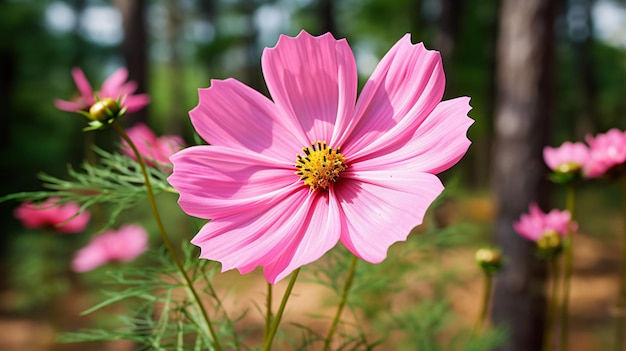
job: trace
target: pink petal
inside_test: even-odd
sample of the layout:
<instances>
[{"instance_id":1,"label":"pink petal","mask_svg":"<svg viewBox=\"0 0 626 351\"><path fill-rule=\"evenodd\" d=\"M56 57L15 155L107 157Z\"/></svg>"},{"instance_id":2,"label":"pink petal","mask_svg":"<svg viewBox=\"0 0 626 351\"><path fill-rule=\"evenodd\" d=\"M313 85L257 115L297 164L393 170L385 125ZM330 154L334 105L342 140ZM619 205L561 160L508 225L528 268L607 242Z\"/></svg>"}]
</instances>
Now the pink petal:
<instances>
[{"instance_id":1,"label":"pink petal","mask_svg":"<svg viewBox=\"0 0 626 351\"><path fill-rule=\"evenodd\" d=\"M85 230L90 220L90 213L85 211L77 215L68 221L65 220L72 217L77 213L78 209L70 213L63 216L66 219L61 222L55 227L58 232L71 234L74 233L79 233Z\"/></svg>"},{"instance_id":2,"label":"pink petal","mask_svg":"<svg viewBox=\"0 0 626 351\"><path fill-rule=\"evenodd\" d=\"M106 253L101 246L94 246L91 243L77 251L72 261L71 265L73 270L77 272L85 272L90 271L108 262L108 258Z\"/></svg>"},{"instance_id":3,"label":"pink petal","mask_svg":"<svg viewBox=\"0 0 626 351\"><path fill-rule=\"evenodd\" d=\"M154 159L154 156L152 150L153 147L156 142L156 136L152 130L148 126L143 123L137 123L126 131L128 136L136 147L139 152L142 156L148 157ZM135 155L134 153L126 141L122 140L122 152L135 160Z\"/></svg>"},{"instance_id":4,"label":"pink petal","mask_svg":"<svg viewBox=\"0 0 626 351\"><path fill-rule=\"evenodd\" d=\"M122 105L127 108L127 113L132 113L140 110L146 106L150 103L150 99L149 95L145 94L138 94L136 95L129 95L123 100Z\"/></svg>"},{"instance_id":5,"label":"pink petal","mask_svg":"<svg viewBox=\"0 0 626 351\"><path fill-rule=\"evenodd\" d=\"M71 72L75 83L82 97L87 105L89 106L95 103L94 93L89 82L81 69L77 67L74 67Z\"/></svg>"},{"instance_id":6,"label":"pink petal","mask_svg":"<svg viewBox=\"0 0 626 351\"><path fill-rule=\"evenodd\" d=\"M469 127L474 121L466 116L470 109L469 98L463 97L441 102L424 121L405 144L398 143L392 147L369 154L363 155L363 161L350 159L350 167L355 170L398 169L411 169L415 171L436 174L446 170L458 162L465 154L471 143L466 135Z\"/></svg>"},{"instance_id":7,"label":"pink petal","mask_svg":"<svg viewBox=\"0 0 626 351\"><path fill-rule=\"evenodd\" d=\"M102 86L99 92L99 97L102 98L108 97L116 99L120 96L121 90L125 82L128 77L128 72L126 68L122 67L117 70L103 82ZM124 92L127 94L129 92Z\"/></svg>"},{"instance_id":8,"label":"pink petal","mask_svg":"<svg viewBox=\"0 0 626 351\"><path fill-rule=\"evenodd\" d=\"M13 213L15 218L21 222L24 227L31 229L35 229L43 227L49 223L49 218L48 214L31 203L25 202L15 209Z\"/></svg>"},{"instance_id":9,"label":"pink petal","mask_svg":"<svg viewBox=\"0 0 626 351\"><path fill-rule=\"evenodd\" d=\"M61 100L59 99L55 99L54 103L55 107L59 109L60 110L70 112L76 112L85 108L86 108L85 104L80 103L78 102Z\"/></svg>"},{"instance_id":10,"label":"pink petal","mask_svg":"<svg viewBox=\"0 0 626 351\"><path fill-rule=\"evenodd\" d=\"M271 264L265 267L264 271L267 281L273 284L287 276L294 270L318 259L335 246L339 240L342 228L338 205L334 194L317 192L305 221L306 224L298 234L291 237L291 242L287 244L282 252L276 255L277 259Z\"/></svg>"},{"instance_id":11,"label":"pink petal","mask_svg":"<svg viewBox=\"0 0 626 351\"><path fill-rule=\"evenodd\" d=\"M334 188L340 207L340 215L345 221L342 227L341 241L352 253L366 261L373 263L378 263L385 259L388 249L394 242L405 241L412 228L422 223L425 212L438 195L442 192L443 186L437 177L431 174L412 171L396 171L345 172L348 179L341 179Z\"/></svg>"},{"instance_id":12,"label":"pink petal","mask_svg":"<svg viewBox=\"0 0 626 351\"><path fill-rule=\"evenodd\" d=\"M354 104L356 99L357 81L356 64L352 53L345 39L337 40L329 33L315 38L303 30L296 38L281 36L275 48L265 48L262 57L262 69L271 96L282 113L287 116L293 125L291 129L300 127L298 134L300 142L305 146L318 140L327 141L332 146L350 122Z\"/></svg>"},{"instance_id":13,"label":"pink petal","mask_svg":"<svg viewBox=\"0 0 626 351\"><path fill-rule=\"evenodd\" d=\"M134 93L137 89L138 87L137 83L134 81L129 81L125 83L124 83L120 89L120 94L123 95L130 95Z\"/></svg>"},{"instance_id":14,"label":"pink petal","mask_svg":"<svg viewBox=\"0 0 626 351\"><path fill-rule=\"evenodd\" d=\"M238 268L242 273L248 273L256 267L269 264L277 259L277 254L284 250L285 245L293 240L301 231L310 210L313 195L304 188L288 193L277 203L256 203L242 204L238 212L228 217L213 220L206 224L191 242L201 248L200 257L222 262L222 271Z\"/></svg>"},{"instance_id":15,"label":"pink petal","mask_svg":"<svg viewBox=\"0 0 626 351\"><path fill-rule=\"evenodd\" d=\"M115 260L125 262L129 262L135 259L148 249L148 234L144 228L138 225L129 224L121 227L115 234L108 237L107 249L108 255L110 260Z\"/></svg>"},{"instance_id":16,"label":"pink petal","mask_svg":"<svg viewBox=\"0 0 626 351\"><path fill-rule=\"evenodd\" d=\"M201 137L211 144L236 148L242 148L262 154L270 155L277 159L295 165L295 156L301 147L308 145L309 141L304 139L298 141L294 136L293 126L285 126L274 104L268 99L251 88L233 79L229 79L224 81L212 80L210 89L199 89L200 102L190 113L192 124Z\"/></svg>"},{"instance_id":17,"label":"pink petal","mask_svg":"<svg viewBox=\"0 0 626 351\"><path fill-rule=\"evenodd\" d=\"M294 174L295 168L290 165L280 165L274 160L255 153L244 150L234 150L228 147L213 146L193 146L174 154L170 159L174 166L173 174L167 179L180 193L179 204L184 211L190 215L202 218L215 218L233 215L241 211L241 205L259 205L273 203L281 201L285 194L303 186L298 177Z\"/></svg>"},{"instance_id":18,"label":"pink petal","mask_svg":"<svg viewBox=\"0 0 626 351\"><path fill-rule=\"evenodd\" d=\"M412 45L410 39L411 35L407 34L394 45L381 61L366 84L358 100L355 112L355 121L351 134L345 136L338 144L342 146L344 153L352 155L356 158L369 153L373 150L385 148L394 143L405 143L407 136L411 136L419 125L435 108L441 100L445 86L445 79L439 52L426 50L422 44Z\"/></svg>"}]
</instances>

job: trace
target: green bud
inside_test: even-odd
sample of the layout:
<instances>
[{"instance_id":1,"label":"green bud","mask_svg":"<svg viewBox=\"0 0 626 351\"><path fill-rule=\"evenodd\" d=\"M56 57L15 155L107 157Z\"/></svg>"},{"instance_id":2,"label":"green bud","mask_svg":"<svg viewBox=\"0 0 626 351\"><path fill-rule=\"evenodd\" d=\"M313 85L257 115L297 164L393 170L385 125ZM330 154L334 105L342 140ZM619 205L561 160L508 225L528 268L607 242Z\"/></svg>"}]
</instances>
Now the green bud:
<instances>
[{"instance_id":1,"label":"green bud","mask_svg":"<svg viewBox=\"0 0 626 351\"><path fill-rule=\"evenodd\" d=\"M91 106L89 110L89 115L92 120L102 122L112 118L116 118L120 112L121 108L118 102L111 98L105 98L98 101Z\"/></svg>"},{"instance_id":2,"label":"green bud","mask_svg":"<svg viewBox=\"0 0 626 351\"><path fill-rule=\"evenodd\" d=\"M502 265L502 254L500 250L492 248L482 248L477 250L475 254L475 259L478 264L483 270L487 275L493 275L499 271Z\"/></svg>"},{"instance_id":3,"label":"green bud","mask_svg":"<svg viewBox=\"0 0 626 351\"><path fill-rule=\"evenodd\" d=\"M551 230L547 230L544 234L536 243L538 248L538 252L541 257L550 259L557 255L562 251L563 247L563 239L561 235L555 231Z\"/></svg>"}]
</instances>

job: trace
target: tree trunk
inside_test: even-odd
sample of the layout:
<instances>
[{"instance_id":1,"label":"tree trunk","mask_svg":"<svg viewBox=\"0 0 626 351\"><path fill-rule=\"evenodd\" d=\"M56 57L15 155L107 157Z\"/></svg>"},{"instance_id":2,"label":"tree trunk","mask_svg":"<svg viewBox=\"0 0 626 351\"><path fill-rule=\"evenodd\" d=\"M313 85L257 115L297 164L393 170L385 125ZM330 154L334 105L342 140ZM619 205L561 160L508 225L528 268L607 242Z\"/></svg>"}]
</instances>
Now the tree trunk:
<instances>
[{"instance_id":1,"label":"tree trunk","mask_svg":"<svg viewBox=\"0 0 626 351\"><path fill-rule=\"evenodd\" d=\"M179 45L182 34L182 28L184 17L184 10L181 6L180 2L176 0L167 0L166 3L168 15L167 27L167 44L169 48L170 57L167 63L168 90L170 101L169 108L165 128L168 134L182 135L183 129L182 121L187 113L186 108L182 103L185 99L183 90L184 88L184 76L183 64Z\"/></svg>"},{"instance_id":2,"label":"tree trunk","mask_svg":"<svg viewBox=\"0 0 626 351\"><path fill-rule=\"evenodd\" d=\"M318 0L317 12L318 14L318 20L320 24L321 33L325 33L328 32L332 33L335 38L341 37L337 31L335 18L335 14L333 8L333 0Z\"/></svg>"},{"instance_id":3,"label":"tree trunk","mask_svg":"<svg viewBox=\"0 0 626 351\"><path fill-rule=\"evenodd\" d=\"M542 150L548 141L548 122L551 111L554 51L554 23L558 0L503 0L501 6L497 54L495 119L495 136L493 162L493 182L499 211L495 227L496 240L506 258L506 264L496 280L492 314L494 325L507 327L510 332L508 341L499 350L510 351L540 350L542 345L546 303L545 288L546 270L545 263L535 258L535 245L524 239L513 230L512 223L518 219L520 214L527 211L529 203L534 202L544 205L547 199L546 167L543 161Z\"/></svg>"},{"instance_id":4,"label":"tree trunk","mask_svg":"<svg viewBox=\"0 0 626 351\"><path fill-rule=\"evenodd\" d=\"M115 3L122 16L124 32L124 38L122 46L123 53L129 73L129 79L135 81L138 87L136 93L145 93L147 90L148 66L148 38L146 26L146 10L147 0L117 0ZM147 108L136 112L128 116L135 122L147 122Z\"/></svg>"},{"instance_id":5,"label":"tree trunk","mask_svg":"<svg viewBox=\"0 0 626 351\"><path fill-rule=\"evenodd\" d=\"M455 49L459 31L461 18L463 11L463 0L440 0L441 8L441 12L437 22L437 32L435 40L437 49L441 54L444 67L450 65Z\"/></svg>"}]
</instances>

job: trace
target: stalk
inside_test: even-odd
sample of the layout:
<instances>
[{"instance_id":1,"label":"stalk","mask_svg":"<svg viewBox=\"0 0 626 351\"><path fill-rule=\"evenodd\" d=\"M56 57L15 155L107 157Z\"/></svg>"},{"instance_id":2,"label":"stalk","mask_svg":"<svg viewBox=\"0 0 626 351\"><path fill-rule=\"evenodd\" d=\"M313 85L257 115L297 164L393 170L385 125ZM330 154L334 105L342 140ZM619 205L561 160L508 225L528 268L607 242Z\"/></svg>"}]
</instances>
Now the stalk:
<instances>
[{"instance_id":1,"label":"stalk","mask_svg":"<svg viewBox=\"0 0 626 351\"><path fill-rule=\"evenodd\" d=\"M215 349L221 351L222 349L214 330L213 326L206 310L189 276L183 266L179 258L170 241L162 222L156 203L150 179L146 169L145 163L135 144L134 144L125 131L118 122L114 122L112 125L120 136L126 141L133 151L144 177L149 203L158 228L165 246L184 279L188 288L191 292L195 301L199 308L202 316L209 330L209 332L214 341Z\"/></svg>"},{"instance_id":2,"label":"stalk","mask_svg":"<svg viewBox=\"0 0 626 351\"><path fill-rule=\"evenodd\" d=\"M572 230L572 225L574 216L575 204L575 190L574 185L568 183L566 193L566 208L570 215L570 222L568 226L567 244L565 248L564 274L563 279L562 305L561 314L561 332L560 336L561 348L562 351L567 351L569 347L568 343L569 323L569 299L573 260L573 256L574 236Z\"/></svg>"},{"instance_id":3,"label":"stalk","mask_svg":"<svg viewBox=\"0 0 626 351\"><path fill-rule=\"evenodd\" d=\"M474 330L474 334L478 334L482 329L485 322L490 302L491 298L491 294L493 279L492 275L484 271L484 279L483 292L481 301L482 301L480 312Z\"/></svg>"},{"instance_id":4,"label":"stalk","mask_svg":"<svg viewBox=\"0 0 626 351\"><path fill-rule=\"evenodd\" d=\"M264 331L264 339L266 339L269 333L272 319L272 285L268 281L267 285L266 306L265 326Z\"/></svg>"},{"instance_id":5,"label":"stalk","mask_svg":"<svg viewBox=\"0 0 626 351\"><path fill-rule=\"evenodd\" d=\"M346 305L348 294L354 280L356 270L356 266L358 259L353 254L351 263L346 281L336 313L326 338L324 342L324 346L323 350L325 351L329 350L330 344L339 322L343 309Z\"/></svg>"},{"instance_id":6,"label":"stalk","mask_svg":"<svg viewBox=\"0 0 626 351\"><path fill-rule=\"evenodd\" d=\"M549 267L551 279L551 290L550 297L546 319L546 324L544 334L544 341L543 350L547 351L551 350L552 342L553 327L557 316L559 303L559 292L558 294L560 280L558 262L558 257L555 256L549 259ZM562 347L566 344L561 343ZM562 328L560 332L564 332Z\"/></svg>"},{"instance_id":7,"label":"stalk","mask_svg":"<svg viewBox=\"0 0 626 351\"><path fill-rule=\"evenodd\" d=\"M267 351L271 350L271 346L276 333L288 300L290 296L300 270L300 267L293 272L285 292L281 301L281 303L275 317L272 322L268 333L264 340L262 351Z\"/></svg>"},{"instance_id":8,"label":"stalk","mask_svg":"<svg viewBox=\"0 0 626 351\"><path fill-rule=\"evenodd\" d=\"M622 194L624 198L622 206L624 211L623 216L623 226L622 251L620 280L619 293L617 305L617 311L615 327L615 345L614 350L621 351L624 349L624 332L626 321L625 322L626 317L625 313L626 309L626 175L621 176Z\"/></svg>"}]
</instances>

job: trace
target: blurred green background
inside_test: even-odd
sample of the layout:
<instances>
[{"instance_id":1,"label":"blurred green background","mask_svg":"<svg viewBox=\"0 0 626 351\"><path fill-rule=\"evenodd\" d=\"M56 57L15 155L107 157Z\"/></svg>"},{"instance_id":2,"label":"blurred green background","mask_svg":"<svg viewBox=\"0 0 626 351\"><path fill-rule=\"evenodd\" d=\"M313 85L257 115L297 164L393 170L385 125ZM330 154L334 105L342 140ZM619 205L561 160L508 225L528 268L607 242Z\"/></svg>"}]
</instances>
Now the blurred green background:
<instances>
[{"instance_id":1,"label":"blurred green background","mask_svg":"<svg viewBox=\"0 0 626 351\"><path fill-rule=\"evenodd\" d=\"M84 125L83 117L56 110L53 104L55 98L69 99L77 91L69 73L72 67L81 67L95 88L118 67L128 66L132 80L139 82L140 92L151 94L152 102L147 109L123 120L127 126L138 121L145 121L159 134L181 134L191 144L194 136L186 113L197 104L197 88L210 86L210 79L234 77L264 92L259 59L264 48L274 46L280 34L296 35L302 28L315 35L330 31L338 38L346 37L355 53L362 84L383 54L408 31L414 42L424 42L427 48L441 51L447 80L446 97L471 96L473 109L469 115L477 122L470 128L471 149L462 162L444 177L457 179L457 193L467 197L479 194L489 203L495 94L495 74L499 56L495 46L499 28L500 1L490 0L183 0L76 0L58 1L36 0L0 0L0 103L3 124L0 130L0 195L40 189L37 173L44 172L62 177L69 165L77 165L85 158L88 139L80 130ZM613 127L626 129L626 2L614 0L570 0L560 2L555 22L554 104L550 122L550 143L555 146L566 140L582 140L586 134L602 132ZM14 260L33 255L35 245L23 238L25 231L11 214L16 202L0 203L1 228L0 243L1 264L0 290L11 291ZM582 208L611 207L617 203L614 191L592 188ZM93 136L104 149L114 149L117 138L110 130ZM613 228L604 220L590 221L597 228ZM493 209L487 204L481 218L491 219ZM2 306L6 313L31 313L28 308L17 312L9 306ZM76 247L79 241L68 238L69 247Z\"/></svg>"}]
</instances>

